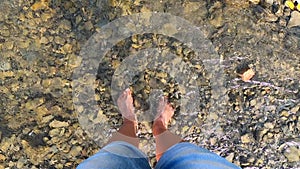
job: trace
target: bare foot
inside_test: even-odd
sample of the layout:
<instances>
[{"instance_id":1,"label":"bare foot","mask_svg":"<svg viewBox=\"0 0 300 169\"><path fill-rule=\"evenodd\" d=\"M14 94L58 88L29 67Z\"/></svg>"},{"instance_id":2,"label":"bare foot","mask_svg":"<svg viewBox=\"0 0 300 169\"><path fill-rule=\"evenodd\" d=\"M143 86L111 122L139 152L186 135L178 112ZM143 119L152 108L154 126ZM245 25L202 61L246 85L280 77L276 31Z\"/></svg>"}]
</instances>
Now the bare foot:
<instances>
[{"instance_id":1,"label":"bare foot","mask_svg":"<svg viewBox=\"0 0 300 169\"><path fill-rule=\"evenodd\" d=\"M153 134L156 135L161 133L158 131L166 130L168 126L168 124L174 114L174 110L168 101L167 98L163 97L161 97L159 102L157 110L157 114L153 124Z\"/></svg>"},{"instance_id":2,"label":"bare foot","mask_svg":"<svg viewBox=\"0 0 300 169\"><path fill-rule=\"evenodd\" d=\"M152 130L155 138L156 146L156 160L159 161L159 160L164 153L166 151L172 146L182 141L182 139L178 136L170 132L167 128L169 122L174 114L174 110L165 97L161 97L158 104L157 113L156 119L154 121Z\"/></svg>"},{"instance_id":3,"label":"bare foot","mask_svg":"<svg viewBox=\"0 0 300 169\"><path fill-rule=\"evenodd\" d=\"M131 121L137 121L136 118L136 116L134 112L133 100L130 89L128 87L127 89L123 91L121 95L119 97L117 101L118 107L121 113L123 118L124 118Z\"/></svg>"}]
</instances>

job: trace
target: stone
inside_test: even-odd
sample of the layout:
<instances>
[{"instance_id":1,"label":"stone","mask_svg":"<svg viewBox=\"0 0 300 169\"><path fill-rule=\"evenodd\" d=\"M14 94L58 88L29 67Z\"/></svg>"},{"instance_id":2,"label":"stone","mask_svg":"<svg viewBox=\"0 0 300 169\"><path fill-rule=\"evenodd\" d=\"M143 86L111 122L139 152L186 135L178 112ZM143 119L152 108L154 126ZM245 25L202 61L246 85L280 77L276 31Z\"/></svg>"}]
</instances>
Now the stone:
<instances>
[{"instance_id":1,"label":"stone","mask_svg":"<svg viewBox=\"0 0 300 169\"><path fill-rule=\"evenodd\" d=\"M38 107L44 103L45 102L44 98L37 98L33 100L29 100L29 101L25 103L25 108L28 110L32 110Z\"/></svg>"},{"instance_id":2,"label":"stone","mask_svg":"<svg viewBox=\"0 0 300 169\"><path fill-rule=\"evenodd\" d=\"M45 44L49 43L49 42L48 38L43 36L42 38L41 36L40 42L41 44Z\"/></svg>"},{"instance_id":3,"label":"stone","mask_svg":"<svg viewBox=\"0 0 300 169\"><path fill-rule=\"evenodd\" d=\"M289 112L286 110L284 110L279 114L284 117L288 117L289 116Z\"/></svg>"},{"instance_id":4,"label":"stone","mask_svg":"<svg viewBox=\"0 0 300 169\"><path fill-rule=\"evenodd\" d=\"M299 106L296 106L291 109L291 113L296 114L299 110ZM299 17L299 19L300 19L300 18Z\"/></svg>"},{"instance_id":5,"label":"stone","mask_svg":"<svg viewBox=\"0 0 300 169\"><path fill-rule=\"evenodd\" d=\"M256 4L256 5L260 3L260 0L248 0L254 4Z\"/></svg>"},{"instance_id":6,"label":"stone","mask_svg":"<svg viewBox=\"0 0 300 169\"><path fill-rule=\"evenodd\" d=\"M176 28L173 24L169 23L165 23L167 24L163 25L162 31L166 33L164 34L171 35L176 34L177 33L177 29Z\"/></svg>"},{"instance_id":7,"label":"stone","mask_svg":"<svg viewBox=\"0 0 300 169\"><path fill-rule=\"evenodd\" d=\"M199 2L191 2L187 4L184 9L184 13L188 13L197 11L199 8L200 7Z\"/></svg>"},{"instance_id":8,"label":"stone","mask_svg":"<svg viewBox=\"0 0 300 169\"><path fill-rule=\"evenodd\" d=\"M0 31L0 35L4 36L5 37L9 37L10 36L10 32L9 29L1 29Z\"/></svg>"},{"instance_id":9,"label":"stone","mask_svg":"<svg viewBox=\"0 0 300 169\"><path fill-rule=\"evenodd\" d=\"M10 62L6 62L3 60L4 61L0 61L0 71L7 71L11 69L11 65Z\"/></svg>"},{"instance_id":10,"label":"stone","mask_svg":"<svg viewBox=\"0 0 300 169\"><path fill-rule=\"evenodd\" d=\"M250 101L250 106L255 106L257 103L256 99L254 99Z\"/></svg>"},{"instance_id":11,"label":"stone","mask_svg":"<svg viewBox=\"0 0 300 169\"><path fill-rule=\"evenodd\" d=\"M91 30L95 27L94 26L91 21L87 21L89 22L85 22L84 26L86 30Z\"/></svg>"},{"instance_id":12,"label":"stone","mask_svg":"<svg viewBox=\"0 0 300 169\"><path fill-rule=\"evenodd\" d=\"M297 26L300 26L300 12L296 11L294 11L291 13L291 17L288 23L287 27L289 28Z\"/></svg>"},{"instance_id":13,"label":"stone","mask_svg":"<svg viewBox=\"0 0 300 169\"><path fill-rule=\"evenodd\" d=\"M58 27L59 28L65 30L71 30L72 26L71 28L71 22L70 21L65 19L65 20L62 21Z\"/></svg>"},{"instance_id":14,"label":"stone","mask_svg":"<svg viewBox=\"0 0 300 169\"><path fill-rule=\"evenodd\" d=\"M23 168L25 163L26 163L26 159L25 159L22 157L18 159L17 164L17 168Z\"/></svg>"},{"instance_id":15,"label":"stone","mask_svg":"<svg viewBox=\"0 0 300 169\"><path fill-rule=\"evenodd\" d=\"M211 24L216 28L217 28L221 27L224 23L223 15L220 13L217 14L216 13L212 20L210 20L210 24Z\"/></svg>"},{"instance_id":16,"label":"stone","mask_svg":"<svg viewBox=\"0 0 300 169\"><path fill-rule=\"evenodd\" d=\"M274 128L274 124L270 122L268 122L264 124L264 127L268 129L273 129Z\"/></svg>"},{"instance_id":17,"label":"stone","mask_svg":"<svg viewBox=\"0 0 300 169\"><path fill-rule=\"evenodd\" d=\"M242 136L241 137L241 142L244 143L248 143L252 142L252 136L251 138L250 134L246 134Z\"/></svg>"},{"instance_id":18,"label":"stone","mask_svg":"<svg viewBox=\"0 0 300 169\"><path fill-rule=\"evenodd\" d=\"M82 147L78 146L73 146L70 151L69 153L72 157L76 157L77 156L81 153L82 149Z\"/></svg>"},{"instance_id":19,"label":"stone","mask_svg":"<svg viewBox=\"0 0 300 169\"><path fill-rule=\"evenodd\" d=\"M273 5L274 0L265 0L265 2L271 5Z\"/></svg>"},{"instance_id":20,"label":"stone","mask_svg":"<svg viewBox=\"0 0 300 169\"><path fill-rule=\"evenodd\" d=\"M56 120L52 121L49 125L49 126L54 128L67 127L69 126L69 123L68 122L58 121L59 120Z\"/></svg>"},{"instance_id":21,"label":"stone","mask_svg":"<svg viewBox=\"0 0 300 169\"><path fill-rule=\"evenodd\" d=\"M52 13L48 12L44 12L46 13L42 13L41 16L42 21L46 22L53 17Z\"/></svg>"},{"instance_id":22,"label":"stone","mask_svg":"<svg viewBox=\"0 0 300 169\"><path fill-rule=\"evenodd\" d=\"M14 42L12 41L7 41L9 42L5 42L4 47L5 49L12 50L14 46Z\"/></svg>"},{"instance_id":23,"label":"stone","mask_svg":"<svg viewBox=\"0 0 300 169\"><path fill-rule=\"evenodd\" d=\"M48 1L44 0L40 0L42 1L38 1L31 6L31 9L34 11L45 9L48 7Z\"/></svg>"},{"instance_id":24,"label":"stone","mask_svg":"<svg viewBox=\"0 0 300 169\"><path fill-rule=\"evenodd\" d=\"M43 124L47 123L53 119L55 117L53 115L50 115L43 117L41 123Z\"/></svg>"},{"instance_id":25,"label":"stone","mask_svg":"<svg viewBox=\"0 0 300 169\"><path fill-rule=\"evenodd\" d=\"M61 48L62 54L65 54L73 52L72 51L72 45L70 44L66 44Z\"/></svg>"},{"instance_id":26,"label":"stone","mask_svg":"<svg viewBox=\"0 0 300 169\"><path fill-rule=\"evenodd\" d=\"M14 76L14 72L12 71L6 71L4 72L0 72L0 79L3 79L9 77L13 77Z\"/></svg>"},{"instance_id":27,"label":"stone","mask_svg":"<svg viewBox=\"0 0 300 169\"><path fill-rule=\"evenodd\" d=\"M65 41L65 39L59 36L55 36L54 41L56 43L62 45L64 45Z\"/></svg>"},{"instance_id":28,"label":"stone","mask_svg":"<svg viewBox=\"0 0 300 169\"><path fill-rule=\"evenodd\" d=\"M0 154L0 162L3 161L5 161L6 157L2 154Z\"/></svg>"},{"instance_id":29,"label":"stone","mask_svg":"<svg viewBox=\"0 0 300 169\"><path fill-rule=\"evenodd\" d=\"M79 67L82 61L82 58L77 56L78 55L73 54L69 54L68 57L69 58L68 61L68 66L73 69L74 68L78 67L78 65Z\"/></svg>"},{"instance_id":30,"label":"stone","mask_svg":"<svg viewBox=\"0 0 300 169\"><path fill-rule=\"evenodd\" d=\"M7 152L10 148L12 145L13 138L9 138L11 139L3 139L0 145L0 150L4 151L2 152Z\"/></svg>"},{"instance_id":31,"label":"stone","mask_svg":"<svg viewBox=\"0 0 300 169\"><path fill-rule=\"evenodd\" d=\"M288 162L299 162L300 160L300 149L299 149L295 147L289 147L289 148L285 150L284 155L288 160Z\"/></svg>"}]
</instances>

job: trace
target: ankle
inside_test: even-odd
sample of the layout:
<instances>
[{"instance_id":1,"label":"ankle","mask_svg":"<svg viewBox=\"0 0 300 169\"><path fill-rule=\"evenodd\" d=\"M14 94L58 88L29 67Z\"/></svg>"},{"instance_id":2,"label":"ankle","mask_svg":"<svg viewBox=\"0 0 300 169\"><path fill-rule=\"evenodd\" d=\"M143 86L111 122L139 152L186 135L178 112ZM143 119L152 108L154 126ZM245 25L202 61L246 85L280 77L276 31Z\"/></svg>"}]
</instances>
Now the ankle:
<instances>
[{"instance_id":1,"label":"ankle","mask_svg":"<svg viewBox=\"0 0 300 169\"><path fill-rule=\"evenodd\" d=\"M153 124L152 131L154 136L158 135L166 131L167 129L167 128L161 120L155 120Z\"/></svg>"}]
</instances>

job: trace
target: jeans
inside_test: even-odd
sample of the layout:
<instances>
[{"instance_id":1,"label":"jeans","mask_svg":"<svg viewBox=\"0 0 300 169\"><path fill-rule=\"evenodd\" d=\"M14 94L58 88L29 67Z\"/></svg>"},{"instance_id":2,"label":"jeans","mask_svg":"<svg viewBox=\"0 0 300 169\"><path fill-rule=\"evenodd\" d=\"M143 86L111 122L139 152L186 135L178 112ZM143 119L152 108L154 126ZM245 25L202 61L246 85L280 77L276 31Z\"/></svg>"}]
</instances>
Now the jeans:
<instances>
[{"instance_id":1,"label":"jeans","mask_svg":"<svg viewBox=\"0 0 300 169\"><path fill-rule=\"evenodd\" d=\"M203 169L238 169L241 168L228 161L224 158L206 149L187 142L183 142L175 145L171 147L165 152L157 163L154 169ZM97 153L84 161L76 169L150 169L151 167L148 160L147 156L136 147L126 142L116 141L109 144L103 148Z\"/></svg>"}]
</instances>

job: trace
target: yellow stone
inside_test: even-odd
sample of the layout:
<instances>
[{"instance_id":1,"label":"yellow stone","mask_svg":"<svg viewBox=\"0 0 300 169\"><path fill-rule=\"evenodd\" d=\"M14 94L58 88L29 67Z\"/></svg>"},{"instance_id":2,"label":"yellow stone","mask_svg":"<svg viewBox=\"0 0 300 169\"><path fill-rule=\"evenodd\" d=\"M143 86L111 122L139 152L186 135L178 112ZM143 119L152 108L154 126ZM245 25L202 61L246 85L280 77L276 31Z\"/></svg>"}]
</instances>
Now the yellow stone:
<instances>
[{"instance_id":1,"label":"yellow stone","mask_svg":"<svg viewBox=\"0 0 300 169\"><path fill-rule=\"evenodd\" d=\"M39 98L32 100L25 103L25 108L28 110L32 110L44 103L45 99L44 101L44 98Z\"/></svg>"},{"instance_id":2,"label":"yellow stone","mask_svg":"<svg viewBox=\"0 0 300 169\"><path fill-rule=\"evenodd\" d=\"M3 79L7 77L13 77L14 76L14 72L10 71L5 71L7 72L0 72L0 78Z\"/></svg>"},{"instance_id":3,"label":"yellow stone","mask_svg":"<svg viewBox=\"0 0 300 169\"><path fill-rule=\"evenodd\" d=\"M31 7L32 10L35 11L43 9L46 9L48 6L48 2L45 0L41 0L41 1L34 3Z\"/></svg>"},{"instance_id":4,"label":"yellow stone","mask_svg":"<svg viewBox=\"0 0 300 169\"><path fill-rule=\"evenodd\" d=\"M241 139L242 143L250 143L251 141L249 134L246 134L242 136Z\"/></svg>"},{"instance_id":5,"label":"yellow stone","mask_svg":"<svg viewBox=\"0 0 300 169\"><path fill-rule=\"evenodd\" d=\"M51 127L56 128L65 127L69 126L69 123L67 122L55 120L53 121L48 125Z\"/></svg>"},{"instance_id":6,"label":"yellow stone","mask_svg":"<svg viewBox=\"0 0 300 169\"><path fill-rule=\"evenodd\" d=\"M188 126L184 126L182 129L182 133L184 133L190 128Z\"/></svg>"},{"instance_id":7,"label":"yellow stone","mask_svg":"<svg viewBox=\"0 0 300 169\"><path fill-rule=\"evenodd\" d=\"M285 2L285 6L289 7L290 9L294 9L295 7L294 3L290 0L288 0Z\"/></svg>"},{"instance_id":8,"label":"yellow stone","mask_svg":"<svg viewBox=\"0 0 300 169\"><path fill-rule=\"evenodd\" d=\"M4 161L6 158L3 154L0 154L0 161Z\"/></svg>"},{"instance_id":9,"label":"yellow stone","mask_svg":"<svg viewBox=\"0 0 300 169\"><path fill-rule=\"evenodd\" d=\"M69 58L68 61L68 66L71 68L75 68L79 66L80 66L81 62L82 62L82 58L77 56L74 54L69 54L68 57Z\"/></svg>"}]
</instances>

